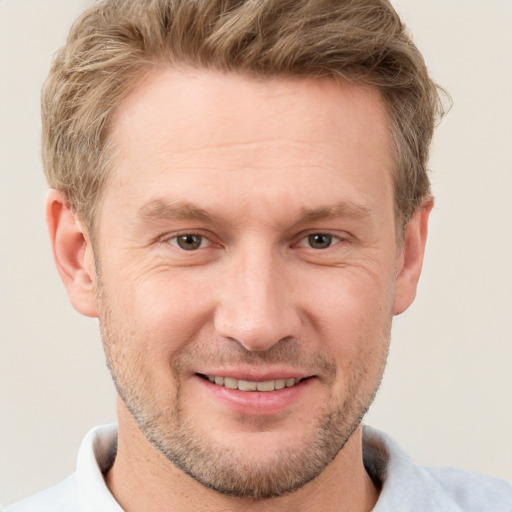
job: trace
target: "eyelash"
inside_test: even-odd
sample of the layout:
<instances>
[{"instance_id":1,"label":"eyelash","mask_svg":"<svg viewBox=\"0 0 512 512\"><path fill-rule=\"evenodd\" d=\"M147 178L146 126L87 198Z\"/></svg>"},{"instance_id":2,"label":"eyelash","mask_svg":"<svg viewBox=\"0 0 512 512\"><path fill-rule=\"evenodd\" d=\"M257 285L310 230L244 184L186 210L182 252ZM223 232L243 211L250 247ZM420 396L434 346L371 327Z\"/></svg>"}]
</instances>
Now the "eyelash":
<instances>
[{"instance_id":1,"label":"eyelash","mask_svg":"<svg viewBox=\"0 0 512 512\"><path fill-rule=\"evenodd\" d=\"M297 244L293 244L297 246L301 246L302 242L308 241L310 245L306 247L315 250L325 250L337 244L343 240L338 236L331 234L327 232L313 232L301 237ZM313 237L324 237L328 239L329 243L327 247L312 247L311 245Z\"/></svg>"},{"instance_id":2,"label":"eyelash","mask_svg":"<svg viewBox=\"0 0 512 512\"><path fill-rule=\"evenodd\" d=\"M204 245L207 242L208 246L213 245L213 242L205 235L201 233L190 231L192 232L184 232L176 234L171 237L165 239L164 242L170 243L170 244L179 249L186 252L193 252L199 249L205 248ZM201 239L200 246L195 249L185 249L179 245L179 239L186 237L195 237Z\"/></svg>"},{"instance_id":3,"label":"eyelash","mask_svg":"<svg viewBox=\"0 0 512 512\"><path fill-rule=\"evenodd\" d=\"M190 231L192 232L184 232L176 234L171 237L165 239L164 242L168 243L181 250L187 252L194 252L200 249L203 249L214 244L207 236L201 233ZM321 251L333 247L344 240L340 237L326 232L322 232L314 232L301 236L299 240L291 245L295 247L305 247L317 251ZM200 240L199 247L187 249L179 245L179 238L194 237L201 239ZM326 243L329 244L325 247L312 247L311 245L313 237L323 237L327 238ZM206 242L208 245L204 246ZM309 245L305 245L308 243L309 241Z\"/></svg>"}]
</instances>

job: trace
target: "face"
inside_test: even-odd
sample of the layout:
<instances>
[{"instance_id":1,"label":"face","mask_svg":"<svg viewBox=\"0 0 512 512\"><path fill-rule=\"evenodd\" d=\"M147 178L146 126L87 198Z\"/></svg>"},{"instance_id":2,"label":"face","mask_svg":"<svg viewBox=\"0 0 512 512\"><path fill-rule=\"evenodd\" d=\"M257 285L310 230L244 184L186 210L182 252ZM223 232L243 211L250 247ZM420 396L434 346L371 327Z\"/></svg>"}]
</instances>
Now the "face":
<instances>
[{"instance_id":1,"label":"face","mask_svg":"<svg viewBox=\"0 0 512 512\"><path fill-rule=\"evenodd\" d=\"M120 395L145 438L178 467L206 486L231 495L266 498L294 490L319 475L331 462L357 428L378 387L386 360L400 254L395 239L392 163L385 110L376 90L326 80L263 80L211 72L166 72L154 73L118 110L111 133L117 156L101 205L96 252L98 269L97 306L107 358Z\"/></svg>"}]
</instances>

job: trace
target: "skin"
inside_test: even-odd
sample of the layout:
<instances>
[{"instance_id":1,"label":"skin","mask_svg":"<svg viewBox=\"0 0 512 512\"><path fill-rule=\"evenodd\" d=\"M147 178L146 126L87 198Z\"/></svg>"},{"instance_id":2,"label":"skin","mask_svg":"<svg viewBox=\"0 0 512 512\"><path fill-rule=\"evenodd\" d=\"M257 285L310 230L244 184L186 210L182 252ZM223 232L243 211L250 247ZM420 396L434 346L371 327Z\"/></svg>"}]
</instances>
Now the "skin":
<instances>
[{"instance_id":1,"label":"skin","mask_svg":"<svg viewBox=\"0 0 512 512\"><path fill-rule=\"evenodd\" d=\"M156 71L120 106L111 126L117 157L102 200L95 247L58 190L49 193L47 216L57 266L75 308L85 315L99 317L107 359L118 390L119 443L117 457L105 480L124 510L281 510L371 511L379 494L363 468L361 420L378 387L386 361L392 316L405 310L414 298L422 263L431 202L425 201L406 227L403 243L396 243L390 139L384 106L376 89L324 80L300 79L261 80L210 71ZM296 376L305 379L291 390L244 393L213 385L200 375L230 376L257 381ZM178 243L182 235L197 236L198 247L187 251Z\"/></svg>"}]
</instances>

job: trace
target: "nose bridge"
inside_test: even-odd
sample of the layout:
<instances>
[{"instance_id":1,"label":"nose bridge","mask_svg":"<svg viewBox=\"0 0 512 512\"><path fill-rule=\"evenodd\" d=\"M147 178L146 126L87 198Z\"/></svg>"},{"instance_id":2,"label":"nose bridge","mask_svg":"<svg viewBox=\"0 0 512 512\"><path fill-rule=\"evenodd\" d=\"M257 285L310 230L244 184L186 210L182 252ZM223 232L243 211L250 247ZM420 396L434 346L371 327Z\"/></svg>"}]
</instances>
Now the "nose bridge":
<instances>
[{"instance_id":1,"label":"nose bridge","mask_svg":"<svg viewBox=\"0 0 512 512\"><path fill-rule=\"evenodd\" d=\"M289 285L286 270L282 260L267 244L255 241L238 249L229 259L229 268L224 277L221 299L216 312L215 320L217 332L224 337L236 340L248 350L255 351L266 350L284 338L296 335L299 320L295 313L293 292Z\"/></svg>"}]
</instances>

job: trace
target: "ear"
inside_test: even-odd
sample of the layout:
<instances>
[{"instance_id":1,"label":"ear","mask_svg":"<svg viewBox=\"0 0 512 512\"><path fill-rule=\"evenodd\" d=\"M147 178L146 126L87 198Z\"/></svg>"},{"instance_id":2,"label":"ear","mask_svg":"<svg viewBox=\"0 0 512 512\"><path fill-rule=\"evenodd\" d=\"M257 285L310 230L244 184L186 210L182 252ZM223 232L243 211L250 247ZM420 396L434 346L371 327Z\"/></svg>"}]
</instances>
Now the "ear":
<instances>
[{"instance_id":1,"label":"ear","mask_svg":"<svg viewBox=\"0 0 512 512\"><path fill-rule=\"evenodd\" d=\"M395 292L394 308L393 313L397 315L405 311L412 303L416 295L417 285L420 277L423 261L428 229L428 219L433 206L433 200L430 196L425 198L421 206L414 214L406 226L404 236L397 263L397 274Z\"/></svg>"},{"instance_id":2,"label":"ear","mask_svg":"<svg viewBox=\"0 0 512 512\"><path fill-rule=\"evenodd\" d=\"M47 196L46 205L46 219L56 267L67 291L69 297L74 308L83 315L91 317L97 317L96 290L96 274L93 249L86 231L81 225L70 207L64 194L56 190L50 190Z\"/></svg>"}]
</instances>

